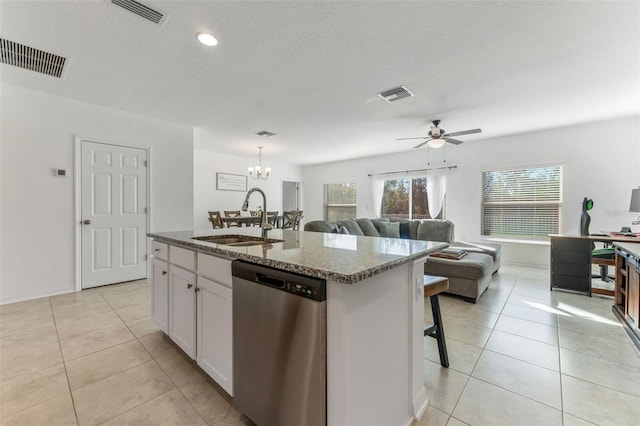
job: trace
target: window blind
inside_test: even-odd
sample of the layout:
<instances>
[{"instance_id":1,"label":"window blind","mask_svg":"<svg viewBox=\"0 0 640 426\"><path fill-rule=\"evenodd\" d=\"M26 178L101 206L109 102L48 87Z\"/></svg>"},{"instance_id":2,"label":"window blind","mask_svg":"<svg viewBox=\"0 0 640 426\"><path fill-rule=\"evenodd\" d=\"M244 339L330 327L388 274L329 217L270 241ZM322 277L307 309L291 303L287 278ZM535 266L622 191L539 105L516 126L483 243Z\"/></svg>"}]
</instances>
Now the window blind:
<instances>
[{"instance_id":1,"label":"window blind","mask_svg":"<svg viewBox=\"0 0 640 426\"><path fill-rule=\"evenodd\" d=\"M561 225L562 191L562 166L550 166L546 167L525 168L512 170L486 171L482 173L482 234L487 236L535 239L545 239L548 234L560 232Z\"/></svg>"}]
</instances>

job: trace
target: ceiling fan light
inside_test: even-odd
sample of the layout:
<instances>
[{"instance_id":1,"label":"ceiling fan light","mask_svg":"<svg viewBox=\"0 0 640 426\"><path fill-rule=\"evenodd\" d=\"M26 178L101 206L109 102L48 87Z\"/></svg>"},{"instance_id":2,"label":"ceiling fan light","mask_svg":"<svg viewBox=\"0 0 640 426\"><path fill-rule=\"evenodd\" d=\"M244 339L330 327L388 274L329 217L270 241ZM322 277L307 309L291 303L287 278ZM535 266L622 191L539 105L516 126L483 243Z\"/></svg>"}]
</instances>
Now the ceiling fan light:
<instances>
[{"instance_id":1,"label":"ceiling fan light","mask_svg":"<svg viewBox=\"0 0 640 426\"><path fill-rule=\"evenodd\" d=\"M201 32L196 34L198 41L203 44L207 46L213 46L217 45L218 41L217 40L212 34L203 32Z\"/></svg>"},{"instance_id":2,"label":"ceiling fan light","mask_svg":"<svg viewBox=\"0 0 640 426\"><path fill-rule=\"evenodd\" d=\"M436 139L432 139L427 142L427 145L432 148L439 148L441 147L445 144L445 140L440 138L434 138Z\"/></svg>"}]
</instances>

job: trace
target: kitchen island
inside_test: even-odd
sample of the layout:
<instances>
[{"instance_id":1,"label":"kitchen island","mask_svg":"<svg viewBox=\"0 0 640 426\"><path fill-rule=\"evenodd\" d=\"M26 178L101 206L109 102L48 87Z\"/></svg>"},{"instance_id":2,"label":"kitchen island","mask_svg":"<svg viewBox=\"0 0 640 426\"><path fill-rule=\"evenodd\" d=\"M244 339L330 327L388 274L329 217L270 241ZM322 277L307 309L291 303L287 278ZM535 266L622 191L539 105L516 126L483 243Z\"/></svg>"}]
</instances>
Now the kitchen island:
<instances>
[{"instance_id":1,"label":"kitchen island","mask_svg":"<svg viewBox=\"0 0 640 426\"><path fill-rule=\"evenodd\" d=\"M427 254L445 247L444 243L283 230L269 231L269 238L281 241L267 244L236 246L211 243L193 238L229 234L260 237L260 227L198 231L149 233L154 257L152 272L153 316L156 323L233 397L231 301L233 295L231 279L231 260L240 260L280 270L326 280L327 425L357 425L362 424L407 425L422 415L427 405L423 374L423 331L424 327L423 270Z\"/></svg>"}]
</instances>

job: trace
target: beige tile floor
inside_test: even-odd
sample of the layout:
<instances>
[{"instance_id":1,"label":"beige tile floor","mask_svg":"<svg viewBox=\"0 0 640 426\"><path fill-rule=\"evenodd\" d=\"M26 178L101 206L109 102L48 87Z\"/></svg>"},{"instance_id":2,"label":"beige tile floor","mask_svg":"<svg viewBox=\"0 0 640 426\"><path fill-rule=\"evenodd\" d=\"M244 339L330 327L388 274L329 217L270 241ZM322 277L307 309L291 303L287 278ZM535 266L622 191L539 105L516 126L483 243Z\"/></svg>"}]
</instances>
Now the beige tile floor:
<instances>
[{"instance_id":1,"label":"beige tile floor","mask_svg":"<svg viewBox=\"0 0 640 426\"><path fill-rule=\"evenodd\" d=\"M451 368L441 368L435 339L425 338L425 379L430 406L418 425L598 425L640 425L640 355L611 310L612 298L592 297L559 291L549 292L549 270L504 265L495 277L489 288L475 306L453 297L439 296ZM431 321L431 309L426 309L426 320Z\"/></svg>"},{"instance_id":2,"label":"beige tile floor","mask_svg":"<svg viewBox=\"0 0 640 426\"><path fill-rule=\"evenodd\" d=\"M251 423L233 408L228 397L191 361L152 324L149 318L150 294L148 282L142 280L2 306L0 310L0 425L124 425L242 425Z\"/></svg>"},{"instance_id":3,"label":"beige tile floor","mask_svg":"<svg viewBox=\"0 0 640 426\"><path fill-rule=\"evenodd\" d=\"M504 265L478 304L472 305L453 297L441 296L451 366L447 370L440 366L435 339L425 338L425 380L430 406L418 425L586 425L593 424L640 425L640 356L611 312L611 299L548 291L548 271ZM149 286L145 280L0 306L0 425L70 425L74 424L143 425L241 425L252 423L233 408L228 397L149 321Z\"/></svg>"}]
</instances>

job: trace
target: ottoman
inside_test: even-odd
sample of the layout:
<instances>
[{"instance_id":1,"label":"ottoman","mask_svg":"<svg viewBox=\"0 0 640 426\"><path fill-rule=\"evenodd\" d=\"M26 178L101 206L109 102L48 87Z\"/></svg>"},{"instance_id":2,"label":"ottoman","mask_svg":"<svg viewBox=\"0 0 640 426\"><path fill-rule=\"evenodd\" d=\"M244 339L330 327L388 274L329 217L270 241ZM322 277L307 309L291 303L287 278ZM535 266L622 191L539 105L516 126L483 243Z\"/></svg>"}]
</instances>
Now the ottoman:
<instances>
[{"instance_id":1,"label":"ottoman","mask_svg":"<svg viewBox=\"0 0 640 426\"><path fill-rule=\"evenodd\" d=\"M424 271L425 275L443 276L449 278L449 288L447 293L458 295L468 302L475 303L482 294L488 287L490 283L493 270L493 259L489 254L469 252L466 256L458 260L447 259L430 256L428 257L424 267Z\"/></svg>"},{"instance_id":2,"label":"ottoman","mask_svg":"<svg viewBox=\"0 0 640 426\"><path fill-rule=\"evenodd\" d=\"M501 263L502 247L500 244L491 243L487 243L469 242L464 241L462 242L457 242L451 243L450 247L455 248L459 248L464 250L468 252L481 253L487 254L491 256L493 260L493 273L497 272L500 267Z\"/></svg>"}]
</instances>

